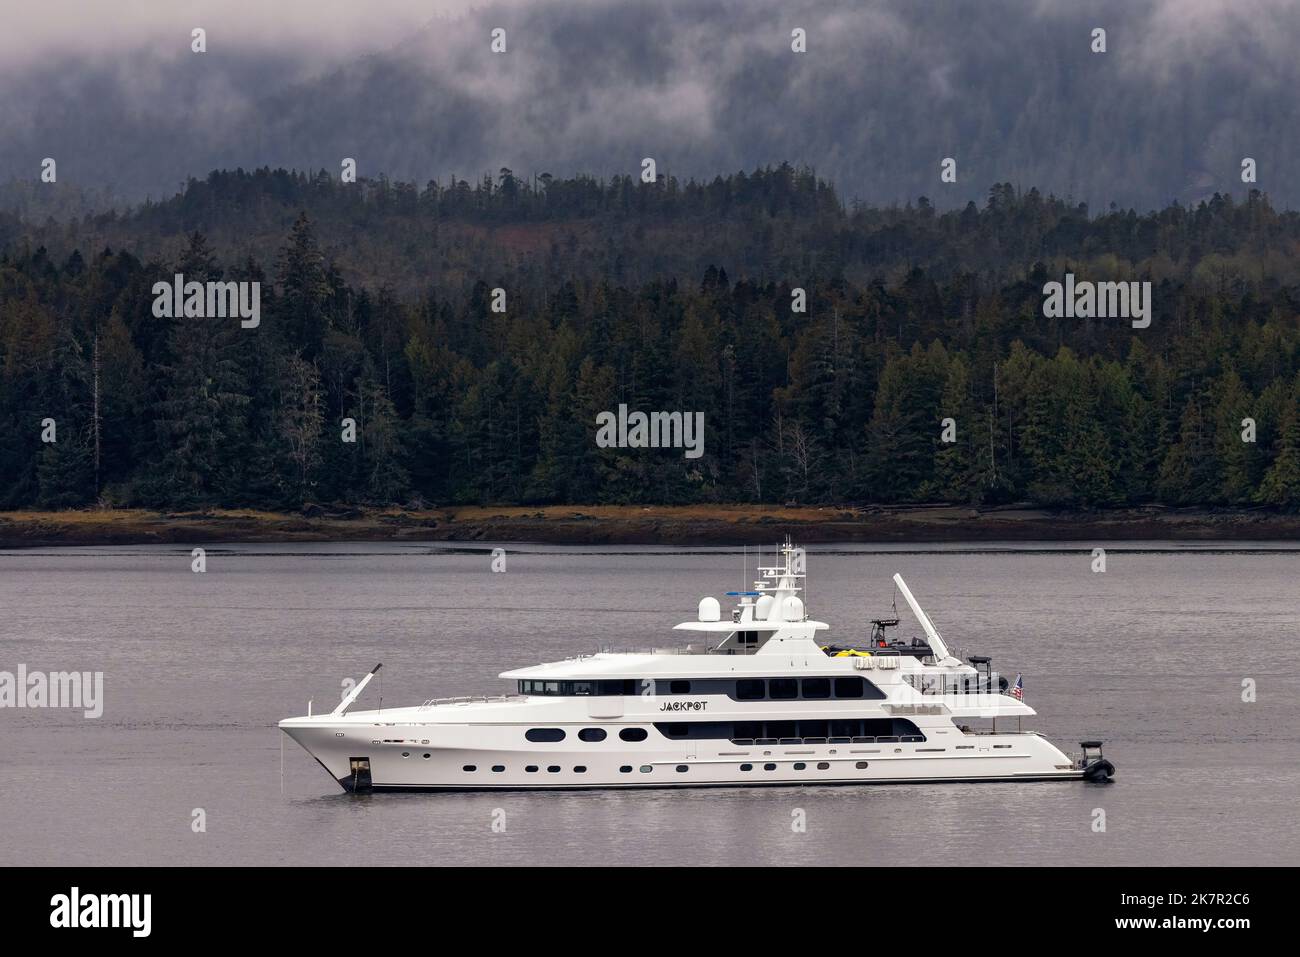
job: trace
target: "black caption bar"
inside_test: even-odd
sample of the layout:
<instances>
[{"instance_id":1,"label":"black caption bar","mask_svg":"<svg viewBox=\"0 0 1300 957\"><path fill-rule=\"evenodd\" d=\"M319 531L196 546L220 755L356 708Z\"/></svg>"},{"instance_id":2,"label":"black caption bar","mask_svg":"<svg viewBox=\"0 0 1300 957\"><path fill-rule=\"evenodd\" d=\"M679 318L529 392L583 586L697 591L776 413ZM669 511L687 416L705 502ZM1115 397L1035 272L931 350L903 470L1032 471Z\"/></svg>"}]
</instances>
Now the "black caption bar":
<instances>
[{"instance_id":1,"label":"black caption bar","mask_svg":"<svg viewBox=\"0 0 1300 957\"><path fill-rule=\"evenodd\" d=\"M779 873L771 869L662 869L611 875L600 869L569 869L539 881L536 868L459 870L361 868L344 866L332 869L157 868L131 869L9 868L0 908L8 940L76 935L79 943L256 943L334 944L405 923L419 932L440 934L477 927L496 938L506 920L508 937L536 922L554 928L558 905L581 911L585 940L600 940L600 928L671 918L655 901L696 901L691 925L722 939L739 931L735 920L749 918L725 905L729 888L745 887L748 901L770 918L772 905L794 926L803 907L812 916L876 914L871 933L906 944L949 933L925 920L926 912L942 913L962 924L948 929L962 939L971 934L1026 943L1026 934L1113 934L1134 939L1165 938L1183 943L1194 936L1226 947L1259 931L1276 933L1287 927L1278 888L1288 883L1271 869L1224 868L870 868ZM630 915L628 901L641 901Z\"/></svg>"}]
</instances>

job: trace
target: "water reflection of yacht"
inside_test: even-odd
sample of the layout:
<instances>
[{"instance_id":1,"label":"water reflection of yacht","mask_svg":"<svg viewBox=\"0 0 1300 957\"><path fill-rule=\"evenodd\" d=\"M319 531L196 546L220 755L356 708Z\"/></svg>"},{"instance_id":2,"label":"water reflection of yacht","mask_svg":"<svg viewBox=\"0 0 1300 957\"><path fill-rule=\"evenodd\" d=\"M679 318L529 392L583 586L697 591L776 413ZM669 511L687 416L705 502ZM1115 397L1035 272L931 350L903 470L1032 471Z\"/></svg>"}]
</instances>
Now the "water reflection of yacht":
<instances>
[{"instance_id":1,"label":"water reflection of yacht","mask_svg":"<svg viewBox=\"0 0 1300 957\"><path fill-rule=\"evenodd\" d=\"M1021 719L1037 714L994 672L987 656L955 657L899 575L894 580L927 636L906 641L887 637L897 618L875 620L870 637L855 647L822 646L816 637L830 626L808 618L803 602L804 554L787 542L776 566L761 567L752 591L731 594L737 604L726 618L716 598L701 599L697 619L676 626L699 640L683 648L628 652L607 651L502 673L519 691L513 696L429 700L415 707L348 712L378 666L330 713L282 720L279 728L305 748L346 790L456 790L716 786L978 781L1109 780L1115 769L1100 753L1100 742L1083 742L1083 755L1072 759L1037 732L1021 730Z\"/></svg>"}]
</instances>

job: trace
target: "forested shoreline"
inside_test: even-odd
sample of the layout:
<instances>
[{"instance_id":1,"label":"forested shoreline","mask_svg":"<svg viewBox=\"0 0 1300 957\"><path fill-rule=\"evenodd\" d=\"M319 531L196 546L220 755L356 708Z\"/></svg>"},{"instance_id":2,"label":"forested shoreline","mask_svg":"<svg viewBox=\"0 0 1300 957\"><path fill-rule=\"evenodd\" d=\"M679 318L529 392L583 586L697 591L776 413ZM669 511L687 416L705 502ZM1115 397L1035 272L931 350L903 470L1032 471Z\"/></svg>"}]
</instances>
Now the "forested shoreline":
<instances>
[{"instance_id":1,"label":"forested shoreline","mask_svg":"<svg viewBox=\"0 0 1300 957\"><path fill-rule=\"evenodd\" d=\"M338 183L326 176L269 171L214 173L166 202L57 224L0 220L0 508L301 508L306 502L422 506L460 504L1007 503L1093 509L1145 505L1300 507L1300 216L1276 211L1260 193L1140 214L1116 209L1098 216L1075 204L997 184L985 204L939 215L927 201L881 210L844 202L810 171L783 166L699 183L518 179L506 169L475 184ZM1152 281L1155 316L1148 330L1120 320L1045 319L1041 288L1068 270L1086 278ZM677 450L597 448L595 416L622 403L634 409L704 412L704 456L688 460ZM153 285L180 272L188 279L260 282L261 326L246 330L236 319L156 318ZM940 442L942 419L955 421L956 442ZM356 420L357 442L341 441L345 418ZM57 442L42 442L43 420L57 422ZM793 289L806 290L806 313L792 311ZM493 312L494 288L505 291L505 311ZM1242 441L1243 420L1254 421L1254 442Z\"/></svg>"}]
</instances>

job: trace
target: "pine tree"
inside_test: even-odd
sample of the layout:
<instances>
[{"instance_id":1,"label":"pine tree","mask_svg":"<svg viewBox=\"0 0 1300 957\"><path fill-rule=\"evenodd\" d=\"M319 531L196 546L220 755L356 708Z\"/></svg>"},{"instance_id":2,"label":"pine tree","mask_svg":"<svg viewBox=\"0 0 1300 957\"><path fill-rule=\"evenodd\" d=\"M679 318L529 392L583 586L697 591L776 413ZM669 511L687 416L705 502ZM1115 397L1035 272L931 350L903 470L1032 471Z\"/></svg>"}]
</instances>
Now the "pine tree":
<instances>
[{"instance_id":1,"label":"pine tree","mask_svg":"<svg viewBox=\"0 0 1300 957\"><path fill-rule=\"evenodd\" d=\"M1300 510L1300 375L1297 376L1291 391L1290 401L1283 414L1277 442L1277 453L1273 463L1261 481L1256 497L1259 502L1293 510Z\"/></svg>"}]
</instances>

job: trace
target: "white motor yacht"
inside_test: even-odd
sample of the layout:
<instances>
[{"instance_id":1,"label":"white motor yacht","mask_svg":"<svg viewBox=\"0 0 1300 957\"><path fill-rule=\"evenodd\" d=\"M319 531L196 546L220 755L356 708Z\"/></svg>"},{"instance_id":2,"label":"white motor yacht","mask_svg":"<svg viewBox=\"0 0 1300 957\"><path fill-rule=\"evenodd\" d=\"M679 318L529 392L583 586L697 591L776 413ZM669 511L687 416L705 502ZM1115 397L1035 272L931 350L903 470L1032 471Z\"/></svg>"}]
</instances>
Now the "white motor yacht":
<instances>
[{"instance_id":1,"label":"white motor yacht","mask_svg":"<svg viewBox=\"0 0 1300 957\"><path fill-rule=\"evenodd\" d=\"M701 599L696 619L675 626L694 640L685 647L632 652L605 651L501 673L517 693L498 697L429 700L415 706L371 711L350 711L379 665L328 714L289 718L278 724L347 791L547 789L783 785L863 785L919 782L1109 780L1115 772L1096 741L1081 742L1082 753L1072 757L1022 723L1037 713L1023 701L1020 680L1013 684L995 673L987 656L956 657L899 575L893 579L926 636L908 641L889 637L899 618L876 619L870 635L846 648L818 642L828 624L808 618L803 600L805 552L786 542L777 565L760 567L752 591L728 593L736 605L725 617L718 599Z\"/></svg>"}]
</instances>

